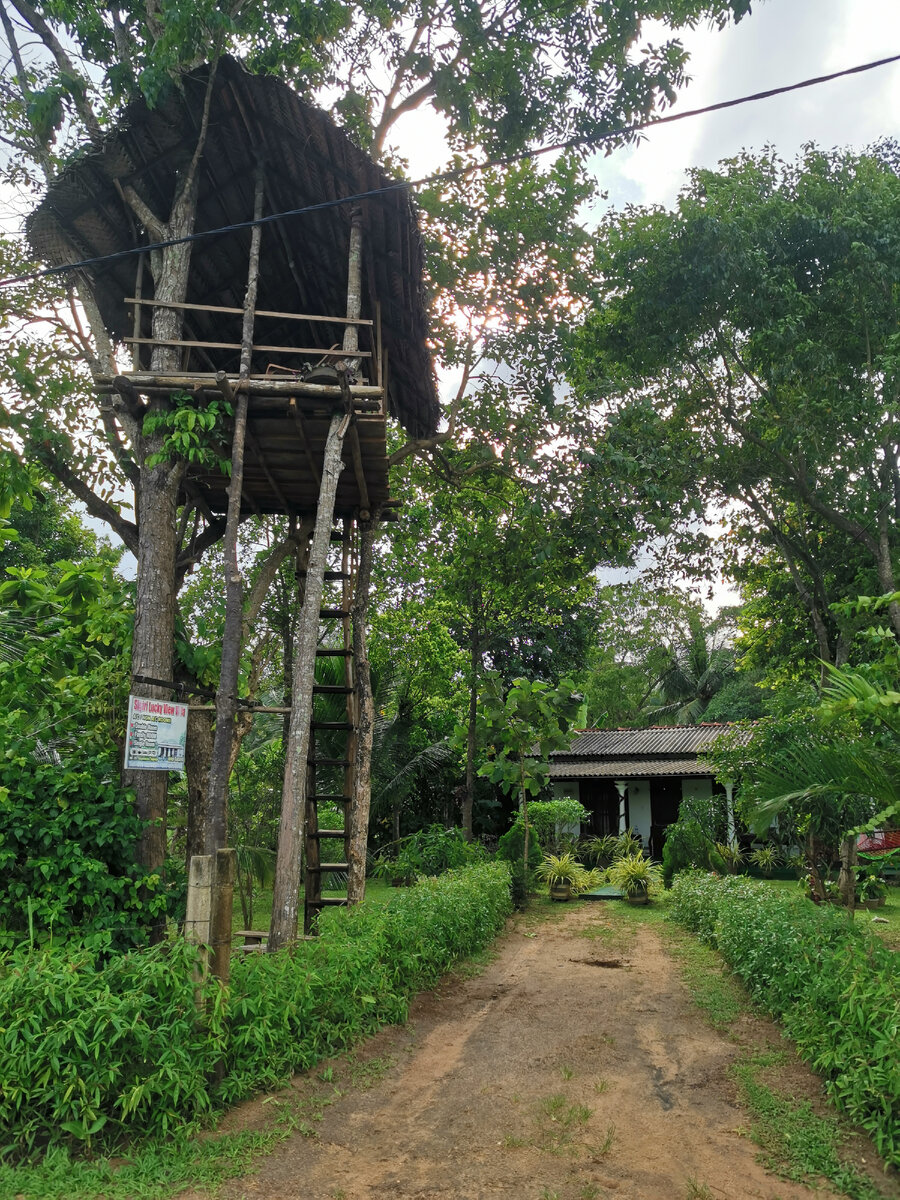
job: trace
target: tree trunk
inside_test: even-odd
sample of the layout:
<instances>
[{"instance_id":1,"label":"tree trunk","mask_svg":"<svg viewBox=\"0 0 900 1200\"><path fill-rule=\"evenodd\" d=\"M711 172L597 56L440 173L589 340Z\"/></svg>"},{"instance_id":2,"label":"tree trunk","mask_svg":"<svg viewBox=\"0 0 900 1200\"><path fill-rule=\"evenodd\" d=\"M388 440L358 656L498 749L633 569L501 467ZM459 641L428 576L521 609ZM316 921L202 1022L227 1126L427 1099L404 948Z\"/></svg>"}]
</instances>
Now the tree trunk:
<instances>
[{"instance_id":1,"label":"tree trunk","mask_svg":"<svg viewBox=\"0 0 900 1200\"><path fill-rule=\"evenodd\" d=\"M193 856L202 855L205 835L210 819L208 808L208 778L213 746L213 727L214 715L210 710L189 710L185 758L186 777L188 794L187 809L187 827L186 860L188 867Z\"/></svg>"},{"instance_id":2,"label":"tree trunk","mask_svg":"<svg viewBox=\"0 0 900 1200\"><path fill-rule=\"evenodd\" d=\"M840 894L850 916L854 915L855 907L856 869L858 860L856 835L842 839L840 853L841 866L839 884Z\"/></svg>"},{"instance_id":3,"label":"tree trunk","mask_svg":"<svg viewBox=\"0 0 900 1200\"><path fill-rule=\"evenodd\" d=\"M364 899L365 889L367 844L371 793L371 765L374 729L374 704L372 692L370 666L367 655L366 628L377 521L380 514L375 512L371 519L360 524L360 551L352 613L353 660L357 693L357 727L355 757L355 788L347 819L350 825L348 888L348 904L360 903Z\"/></svg>"},{"instance_id":4,"label":"tree trunk","mask_svg":"<svg viewBox=\"0 0 900 1200\"><path fill-rule=\"evenodd\" d=\"M313 692L320 611L338 480L342 468L341 451L348 417L336 412L332 418L326 443L314 533L306 579L304 599L294 640L295 656L289 736L286 755L271 926L267 949L274 951L296 939L297 929L301 862L307 789L307 763L313 707Z\"/></svg>"},{"instance_id":5,"label":"tree trunk","mask_svg":"<svg viewBox=\"0 0 900 1200\"><path fill-rule=\"evenodd\" d=\"M140 467L135 499L138 534L136 607L132 649L132 674L169 680L173 678L176 602L177 502L185 464L166 460L151 468L146 459L162 449L166 432L162 430L150 436L141 436L139 449ZM145 824L138 851L140 864L149 871L159 870L164 863L166 840L167 771L141 771L126 773L125 783L135 788L137 814ZM187 293L191 243L168 247L150 254L156 299L183 304ZM180 184L165 231L168 237L177 238L193 233L196 209L195 160ZM177 309L153 307L153 331L155 342L178 340L182 335L183 313ZM181 366L178 346L154 345L150 366L154 373L172 372ZM159 699L170 697L170 690L133 681L133 694ZM155 399L147 406L150 414L168 410L169 401Z\"/></svg>"},{"instance_id":6,"label":"tree trunk","mask_svg":"<svg viewBox=\"0 0 900 1200\"><path fill-rule=\"evenodd\" d=\"M471 670L466 750L465 790L462 808L462 822L467 842L474 839L473 819L475 780L477 696L481 662L480 645L474 633L471 645L470 666Z\"/></svg>"}]
</instances>

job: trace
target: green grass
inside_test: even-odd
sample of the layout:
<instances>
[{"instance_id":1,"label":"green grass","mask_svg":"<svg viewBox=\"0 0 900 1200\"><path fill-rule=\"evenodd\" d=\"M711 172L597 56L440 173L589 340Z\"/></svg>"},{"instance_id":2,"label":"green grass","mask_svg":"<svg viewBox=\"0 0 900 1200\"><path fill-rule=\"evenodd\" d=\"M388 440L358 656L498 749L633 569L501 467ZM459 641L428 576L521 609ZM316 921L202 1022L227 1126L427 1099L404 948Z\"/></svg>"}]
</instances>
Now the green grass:
<instances>
[{"instance_id":1,"label":"green grass","mask_svg":"<svg viewBox=\"0 0 900 1200\"><path fill-rule=\"evenodd\" d=\"M256 930L266 931L270 928L272 903L272 888L254 890L252 927ZM390 885L379 880L367 880L366 888L365 905L385 902L395 890ZM245 928L239 896L235 890L232 923L232 929L234 933ZM335 909L329 908L324 910L320 918L321 923L333 919ZM302 898L301 900L301 917L302 915ZM328 892L326 894L340 894Z\"/></svg>"},{"instance_id":2,"label":"green grass","mask_svg":"<svg viewBox=\"0 0 900 1200\"><path fill-rule=\"evenodd\" d=\"M750 1135L760 1148L763 1164L783 1178L816 1186L823 1178L852 1200L880 1200L882 1194L869 1178L841 1156L841 1147L847 1137L847 1126L834 1113L816 1114L808 1100L798 1100L775 1089L765 1074L783 1062L784 1054L770 1053L751 1057L736 1064L732 1069L741 1087L742 1099L752 1115Z\"/></svg>"}]
</instances>

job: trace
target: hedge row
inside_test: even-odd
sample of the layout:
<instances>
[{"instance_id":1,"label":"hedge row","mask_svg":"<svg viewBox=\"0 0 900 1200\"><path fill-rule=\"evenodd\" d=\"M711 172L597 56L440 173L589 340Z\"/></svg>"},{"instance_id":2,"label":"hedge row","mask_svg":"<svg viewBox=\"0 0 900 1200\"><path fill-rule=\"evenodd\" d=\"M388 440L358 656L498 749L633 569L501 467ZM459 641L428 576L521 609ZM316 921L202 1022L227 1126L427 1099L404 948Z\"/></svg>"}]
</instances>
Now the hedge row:
<instances>
[{"instance_id":1,"label":"hedge row","mask_svg":"<svg viewBox=\"0 0 900 1200\"><path fill-rule=\"evenodd\" d=\"M785 897L761 882L691 872L678 874L671 892L673 917L720 952L757 1002L779 1019L805 1059L824 1077L829 1094L851 1119L867 1130L886 1161L900 1165L900 973L897 954L832 906L816 907L802 897Z\"/></svg>"},{"instance_id":2,"label":"hedge row","mask_svg":"<svg viewBox=\"0 0 900 1200\"><path fill-rule=\"evenodd\" d=\"M387 1023L405 1020L410 995L434 982L455 960L479 950L498 932L511 908L507 864L483 863L427 879L384 904L335 912L320 938L275 955L249 956L235 962L227 995L213 982L207 983L205 1017L198 1021L194 998L194 952L181 941L100 961L91 951L55 947L9 951L0 958L0 1154L18 1156L64 1140L109 1150L127 1137L160 1136L193 1123L218 1108L280 1081ZM221 1084L210 1084L213 1068L224 1056L226 1068Z\"/></svg>"}]
</instances>

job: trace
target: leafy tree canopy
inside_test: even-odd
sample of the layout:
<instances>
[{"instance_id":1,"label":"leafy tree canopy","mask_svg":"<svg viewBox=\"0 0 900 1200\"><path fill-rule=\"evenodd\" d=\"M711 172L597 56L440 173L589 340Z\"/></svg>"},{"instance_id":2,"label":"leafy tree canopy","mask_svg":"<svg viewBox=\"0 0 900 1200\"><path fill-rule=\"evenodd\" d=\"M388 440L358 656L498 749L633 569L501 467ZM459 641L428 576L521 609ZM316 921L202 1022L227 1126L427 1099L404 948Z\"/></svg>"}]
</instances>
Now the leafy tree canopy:
<instances>
[{"instance_id":1,"label":"leafy tree canopy","mask_svg":"<svg viewBox=\"0 0 900 1200\"><path fill-rule=\"evenodd\" d=\"M723 551L733 568L768 553L790 577L808 619L820 659L834 662L836 631L827 609L850 581L838 564L852 562L874 574L881 592L894 592L894 558L897 552L898 410L900 367L896 280L900 269L900 151L886 142L861 155L808 148L795 163L784 163L771 151L726 161L718 171L694 170L674 209L631 207L606 219L596 239L594 307L573 341L573 375L585 404L599 406L606 414L605 434L585 456L590 469L605 476L646 536L659 536L680 565L695 572L709 571L713 547L702 523L710 512L727 512L732 534ZM900 633L900 608L888 612L895 631Z\"/></svg>"}]
</instances>

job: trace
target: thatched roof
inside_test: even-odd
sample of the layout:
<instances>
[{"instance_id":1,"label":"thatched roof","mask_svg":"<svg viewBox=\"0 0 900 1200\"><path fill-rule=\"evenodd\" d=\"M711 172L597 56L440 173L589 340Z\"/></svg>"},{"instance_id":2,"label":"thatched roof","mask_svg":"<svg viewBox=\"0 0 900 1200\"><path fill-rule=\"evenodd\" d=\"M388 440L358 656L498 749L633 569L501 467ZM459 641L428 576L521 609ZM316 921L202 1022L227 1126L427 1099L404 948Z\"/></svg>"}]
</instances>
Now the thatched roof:
<instances>
[{"instance_id":1,"label":"thatched roof","mask_svg":"<svg viewBox=\"0 0 900 1200\"><path fill-rule=\"evenodd\" d=\"M391 179L337 127L328 115L302 101L290 88L273 78L249 75L236 60L225 58L219 62L211 105L208 137L200 170L197 232L247 220L252 216L255 166L260 155L266 163L266 213L285 211L385 186ZM189 160L196 140L208 71L205 66L185 79L183 92L173 87L154 110L141 101L131 104L101 148L78 157L51 186L27 226L36 255L54 265L121 251L144 241L119 191L129 182L158 214L168 215L177 168ZM383 339L390 363L389 409L414 437L430 434L437 428L439 410L427 337L422 241L408 192L402 189L362 202L364 249L363 317L375 318L375 300L380 301ZM350 206L342 205L267 225L263 231L258 308L279 312L340 316L345 315ZM250 230L242 230L194 244L188 302L240 308L246 283ZM123 299L134 294L136 259L131 256L88 269L105 323L116 338L131 335L133 318ZM340 343L343 327L267 318L262 341L273 344L325 348ZM239 342L240 318L191 312L189 337L199 341ZM232 351L210 350L218 369L235 370ZM267 363L259 358L252 370L265 371Z\"/></svg>"}]
</instances>

